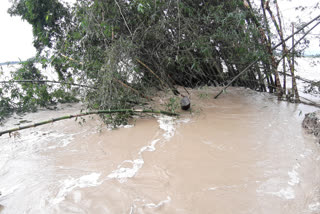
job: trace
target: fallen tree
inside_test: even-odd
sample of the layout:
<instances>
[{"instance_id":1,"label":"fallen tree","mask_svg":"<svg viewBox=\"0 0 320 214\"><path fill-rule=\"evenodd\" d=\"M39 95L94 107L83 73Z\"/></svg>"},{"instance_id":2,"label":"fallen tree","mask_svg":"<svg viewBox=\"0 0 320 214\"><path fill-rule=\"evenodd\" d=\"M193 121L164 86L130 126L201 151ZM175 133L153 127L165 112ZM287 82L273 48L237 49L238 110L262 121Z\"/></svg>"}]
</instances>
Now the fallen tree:
<instances>
[{"instance_id":1,"label":"fallen tree","mask_svg":"<svg viewBox=\"0 0 320 214\"><path fill-rule=\"evenodd\" d=\"M249 0L211 1L186 0L182 1L157 1L141 0L93 1L79 0L73 5L64 4L57 0L15 0L9 10L9 14L20 16L33 26L34 43L38 53L37 62L44 66L52 66L59 78L56 82L75 83L83 86L79 95L88 109L98 110L111 109L130 109L142 103L149 102L151 97L159 90L166 90L174 96L179 95L185 97L176 89L176 85L187 87L195 87L207 85L220 86L241 86L264 92L277 92L279 98L286 93L280 82L280 72L278 72L279 56L274 50L282 45L283 57L289 55L290 48L285 44L291 37L285 37L281 28L280 12L276 1L261 0L261 11L253 8ZM13 97L4 97L4 103L0 103L3 109L10 109L11 101L21 99L26 102L20 102L22 106L46 105L56 98L45 90L46 79L29 66L31 71L20 74L18 70L15 80L20 85L12 92L20 91ZM302 32L309 24L319 20L319 15L304 26L299 28L295 33ZM270 23L276 26L278 34L272 37ZM31 86L37 79L42 87ZM278 19L273 14L274 7L277 9ZM291 71L292 79L296 75ZM271 47L279 41L278 45ZM46 100L40 98L45 96Z\"/></svg>"},{"instance_id":2,"label":"fallen tree","mask_svg":"<svg viewBox=\"0 0 320 214\"><path fill-rule=\"evenodd\" d=\"M21 126L14 128L2 131L0 131L0 136L1 136L8 133L9 135L13 132L14 132L25 129L32 128L43 125L51 123L62 120L68 119L81 117L94 114L111 114L120 113L124 114L143 113L162 114L172 116L178 116L178 114L176 113L158 110L151 110L145 109L141 110L127 109L121 109L117 110L108 110L90 111L73 115L69 115L51 119L49 120L44 121L35 123L30 125Z\"/></svg>"}]
</instances>

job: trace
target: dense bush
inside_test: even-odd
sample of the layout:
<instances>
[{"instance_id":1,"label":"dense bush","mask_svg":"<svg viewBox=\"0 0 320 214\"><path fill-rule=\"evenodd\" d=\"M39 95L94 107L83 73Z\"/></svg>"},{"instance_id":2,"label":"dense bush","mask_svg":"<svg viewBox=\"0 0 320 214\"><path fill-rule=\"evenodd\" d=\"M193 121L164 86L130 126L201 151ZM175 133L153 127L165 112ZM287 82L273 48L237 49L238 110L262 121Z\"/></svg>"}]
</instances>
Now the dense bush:
<instances>
[{"instance_id":1,"label":"dense bush","mask_svg":"<svg viewBox=\"0 0 320 214\"><path fill-rule=\"evenodd\" d=\"M225 1L215 0L208 1L196 0L173 1L157 0L134 0L130 1L120 0L109 1L101 0L88 1L84 0L77 0L74 5L65 5L56 0L15 0L9 12L13 15L19 15L33 26L35 39L34 44L38 51L38 57L46 58L43 63L52 65L58 74L60 81L76 82L88 86L81 95L88 108L93 109L106 109L129 108L147 99L155 91L169 88L176 94L175 85L194 87L204 85L224 85L254 60L259 59L256 65L248 72L232 84L239 86L245 86L256 90L265 91L267 82L271 88L276 86L273 77L270 72L272 53L266 47L271 44L268 30L260 14L252 8L249 1L239 0L229 0ZM34 94L41 93L44 97L48 97L47 101L51 100L43 85L38 85ZM264 38L268 35L269 41Z\"/></svg>"}]
</instances>

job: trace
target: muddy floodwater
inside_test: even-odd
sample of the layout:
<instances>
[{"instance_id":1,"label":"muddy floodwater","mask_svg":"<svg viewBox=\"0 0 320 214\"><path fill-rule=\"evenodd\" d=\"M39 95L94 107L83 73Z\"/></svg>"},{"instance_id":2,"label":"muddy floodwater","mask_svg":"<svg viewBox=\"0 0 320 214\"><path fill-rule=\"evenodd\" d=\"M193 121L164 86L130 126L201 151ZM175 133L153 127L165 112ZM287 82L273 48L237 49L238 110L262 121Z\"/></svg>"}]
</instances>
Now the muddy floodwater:
<instances>
[{"instance_id":1,"label":"muddy floodwater","mask_svg":"<svg viewBox=\"0 0 320 214\"><path fill-rule=\"evenodd\" d=\"M178 118L159 115L155 117L146 117L132 121L132 125L122 127L116 130L111 130L100 122L99 117L86 117L86 122L80 126L79 120L66 120L22 131L14 137L0 136L0 213L16 214L25 213L80 213L145 214L150 213L207 214L271 214L320 214L320 147L313 136L306 134L300 126L305 114L316 109L307 106L278 102L271 94L263 94L240 88L231 88L216 100L212 99L217 89L207 88L200 90L194 90L191 95L192 112L185 113ZM1 129L13 127L22 120L37 122L79 111L79 105L64 105L55 111L41 111L9 119ZM157 101L165 103L160 96Z\"/></svg>"}]
</instances>

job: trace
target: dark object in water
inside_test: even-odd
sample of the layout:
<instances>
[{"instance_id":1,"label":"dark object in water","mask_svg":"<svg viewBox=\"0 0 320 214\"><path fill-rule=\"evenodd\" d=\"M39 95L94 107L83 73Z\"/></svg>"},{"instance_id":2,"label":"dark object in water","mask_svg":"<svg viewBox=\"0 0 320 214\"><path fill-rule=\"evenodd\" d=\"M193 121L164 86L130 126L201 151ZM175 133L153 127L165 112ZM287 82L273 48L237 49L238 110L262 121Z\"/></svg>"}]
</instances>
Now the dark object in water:
<instances>
[{"instance_id":1,"label":"dark object in water","mask_svg":"<svg viewBox=\"0 0 320 214\"><path fill-rule=\"evenodd\" d=\"M186 96L182 98L180 104L182 109L184 110L188 110L190 107L190 101L188 97Z\"/></svg>"},{"instance_id":2,"label":"dark object in water","mask_svg":"<svg viewBox=\"0 0 320 214\"><path fill-rule=\"evenodd\" d=\"M320 110L314 112L306 114L302 124L303 128L305 128L307 132L314 135L318 138L319 138L319 144L320 142Z\"/></svg>"}]
</instances>

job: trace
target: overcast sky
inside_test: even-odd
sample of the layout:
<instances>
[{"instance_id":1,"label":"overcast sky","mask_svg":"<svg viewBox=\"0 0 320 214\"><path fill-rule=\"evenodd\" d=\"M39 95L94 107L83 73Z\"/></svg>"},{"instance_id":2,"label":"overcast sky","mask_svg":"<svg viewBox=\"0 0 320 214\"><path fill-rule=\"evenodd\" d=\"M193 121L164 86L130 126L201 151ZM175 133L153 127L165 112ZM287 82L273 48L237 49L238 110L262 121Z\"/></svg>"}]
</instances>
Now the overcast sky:
<instances>
[{"instance_id":1,"label":"overcast sky","mask_svg":"<svg viewBox=\"0 0 320 214\"><path fill-rule=\"evenodd\" d=\"M11 61L24 60L34 56L36 52L32 44L33 39L32 30L31 26L27 22L23 22L19 17L10 17L7 11L10 6L9 0L0 0L0 24L1 28L0 39L0 63L2 62ZM312 17L319 15L319 10L315 11L311 14L305 11L303 12L296 11L294 8L301 5L304 6L315 5L319 0L294 0L290 1L286 0L279 0L280 8L285 20L287 20L286 25L288 29L291 22L297 20L297 16L304 21L308 21ZM313 39L313 42L311 46L308 51L310 53L320 53L319 39ZM320 25L311 33L320 35Z\"/></svg>"},{"instance_id":2,"label":"overcast sky","mask_svg":"<svg viewBox=\"0 0 320 214\"><path fill-rule=\"evenodd\" d=\"M32 31L32 27L26 22L21 21L20 17L12 17L7 13L8 7L9 9L10 4L8 0L0 0L0 24L1 28L0 39L0 62L13 61L18 61L20 57L20 60L25 60L35 55L35 50L32 44L33 38Z\"/></svg>"}]
</instances>

